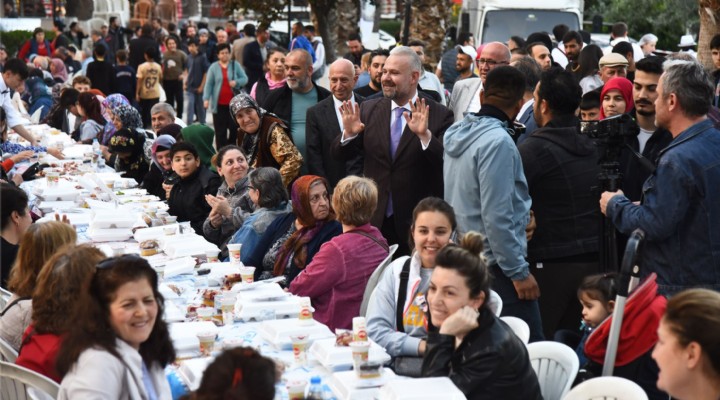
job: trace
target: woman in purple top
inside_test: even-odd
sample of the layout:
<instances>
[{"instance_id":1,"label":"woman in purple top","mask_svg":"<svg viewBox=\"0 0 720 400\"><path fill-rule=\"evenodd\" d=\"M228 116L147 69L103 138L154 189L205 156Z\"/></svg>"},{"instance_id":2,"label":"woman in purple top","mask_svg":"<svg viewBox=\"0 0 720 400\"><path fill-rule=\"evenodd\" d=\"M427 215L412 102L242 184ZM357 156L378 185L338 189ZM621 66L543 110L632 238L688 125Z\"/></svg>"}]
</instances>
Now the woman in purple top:
<instances>
[{"instance_id":1,"label":"woman in purple top","mask_svg":"<svg viewBox=\"0 0 720 400\"><path fill-rule=\"evenodd\" d=\"M347 329L352 328L352 318L358 315L365 287L371 275L378 265L387 257L389 249L387 242L378 229L370 225L370 220L377 206L377 187L371 179L354 176L350 176L341 180L336 187L332 200L332 205L344 232L323 245L310 263L292 282L289 288L291 293L300 296L309 296L315 310L314 319L328 326L333 332L336 328Z\"/></svg>"}]
</instances>

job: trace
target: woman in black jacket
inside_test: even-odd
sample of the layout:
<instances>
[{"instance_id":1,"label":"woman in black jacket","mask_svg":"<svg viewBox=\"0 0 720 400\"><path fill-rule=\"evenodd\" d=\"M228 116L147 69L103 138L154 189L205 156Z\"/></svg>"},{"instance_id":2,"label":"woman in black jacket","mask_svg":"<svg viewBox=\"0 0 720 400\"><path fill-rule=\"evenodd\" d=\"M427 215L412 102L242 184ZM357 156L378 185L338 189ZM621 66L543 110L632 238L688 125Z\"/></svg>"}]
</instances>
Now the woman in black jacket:
<instances>
[{"instance_id":1,"label":"woman in black jacket","mask_svg":"<svg viewBox=\"0 0 720 400\"><path fill-rule=\"evenodd\" d=\"M540 400L542 397L537 377L531 366L528 353L523 343L508 326L493 314L486 302L489 297L489 272L480 257L482 249L482 238L477 232L469 232L460 240L460 246L450 244L436 255L436 266L432 275L427 298L430 313L427 349L422 368L422 376L448 376L468 399Z\"/></svg>"},{"instance_id":2,"label":"woman in black jacket","mask_svg":"<svg viewBox=\"0 0 720 400\"><path fill-rule=\"evenodd\" d=\"M221 178L201 164L198 152L194 146L187 142L178 142L171 147L172 170L179 176L180 180L169 189L168 199L169 213L178 217L178 222L190 221L193 228L198 235L203 235L203 224L212 209L205 199L205 195L217 193L218 189L221 184Z\"/></svg>"}]
</instances>

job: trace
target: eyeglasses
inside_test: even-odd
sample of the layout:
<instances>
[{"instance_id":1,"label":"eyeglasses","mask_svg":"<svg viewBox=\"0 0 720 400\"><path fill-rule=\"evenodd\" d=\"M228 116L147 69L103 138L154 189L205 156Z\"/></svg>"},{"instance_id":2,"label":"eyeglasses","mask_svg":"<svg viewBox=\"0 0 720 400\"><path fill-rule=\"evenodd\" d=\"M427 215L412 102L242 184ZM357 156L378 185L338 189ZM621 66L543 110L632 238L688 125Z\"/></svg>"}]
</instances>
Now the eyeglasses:
<instances>
[{"instance_id":1,"label":"eyeglasses","mask_svg":"<svg viewBox=\"0 0 720 400\"><path fill-rule=\"evenodd\" d=\"M489 59L479 58L481 59L477 59L477 64L480 66L486 64L490 67L494 67L500 64L508 64L508 62L506 61L497 61Z\"/></svg>"},{"instance_id":2,"label":"eyeglasses","mask_svg":"<svg viewBox=\"0 0 720 400\"><path fill-rule=\"evenodd\" d=\"M121 256L108 258L102 261L97 264L96 269L100 270L101 269L107 269L111 268L119 261L130 261L143 260L143 258L136 254L126 254Z\"/></svg>"}]
</instances>

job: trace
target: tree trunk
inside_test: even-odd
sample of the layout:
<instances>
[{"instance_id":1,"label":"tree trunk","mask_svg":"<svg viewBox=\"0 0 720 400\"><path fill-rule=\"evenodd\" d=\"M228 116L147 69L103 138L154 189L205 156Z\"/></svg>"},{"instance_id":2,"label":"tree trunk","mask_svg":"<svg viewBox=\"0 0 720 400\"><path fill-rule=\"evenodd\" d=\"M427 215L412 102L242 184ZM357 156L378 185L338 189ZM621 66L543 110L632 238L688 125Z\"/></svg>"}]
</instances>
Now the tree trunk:
<instances>
[{"instance_id":1,"label":"tree trunk","mask_svg":"<svg viewBox=\"0 0 720 400\"><path fill-rule=\"evenodd\" d=\"M341 57L348 52L347 41L351 33L358 33L360 16L360 0L338 0L336 3L336 9L334 13L328 13L336 16L335 24L331 28L330 34L331 40L329 43L335 43L334 53L337 57ZM326 41L326 50L328 49L328 45ZM348 27L356 27L352 29L348 29Z\"/></svg>"},{"instance_id":2,"label":"tree trunk","mask_svg":"<svg viewBox=\"0 0 720 400\"><path fill-rule=\"evenodd\" d=\"M699 0L700 28L698 39L698 59L703 66L709 70L714 70L715 68L713 64L710 49L710 43L713 36L720 33L720 0Z\"/></svg>"},{"instance_id":3,"label":"tree trunk","mask_svg":"<svg viewBox=\"0 0 720 400\"><path fill-rule=\"evenodd\" d=\"M311 20L316 30L316 34L322 37L323 43L325 47L326 55L326 64L330 64L336 60L336 48L331 45L337 42L337 27L336 2L333 0L328 1L324 0L316 0L311 3Z\"/></svg>"},{"instance_id":4,"label":"tree trunk","mask_svg":"<svg viewBox=\"0 0 720 400\"><path fill-rule=\"evenodd\" d=\"M90 19L94 10L93 0L78 0L76 1L68 1L66 5L66 16L71 17L69 16L76 17L81 21Z\"/></svg>"},{"instance_id":5,"label":"tree trunk","mask_svg":"<svg viewBox=\"0 0 720 400\"><path fill-rule=\"evenodd\" d=\"M410 22L410 39L418 39L423 41L427 44L425 49L426 59L426 63L430 65L433 70L441 56L446 27L448 26L451 10L449 2L440 0L413 0ZM403 33L404 25L401 30Z\"/></svg>"}]
</instances>

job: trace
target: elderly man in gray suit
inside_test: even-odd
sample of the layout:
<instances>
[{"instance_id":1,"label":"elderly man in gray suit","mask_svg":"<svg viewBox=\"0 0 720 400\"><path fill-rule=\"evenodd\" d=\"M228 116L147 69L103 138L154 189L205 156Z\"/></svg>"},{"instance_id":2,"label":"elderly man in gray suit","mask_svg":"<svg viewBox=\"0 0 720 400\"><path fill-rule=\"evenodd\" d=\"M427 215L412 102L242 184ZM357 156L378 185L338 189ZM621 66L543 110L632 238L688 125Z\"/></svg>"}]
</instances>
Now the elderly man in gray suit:
<instances>
[{"instance_id":1,"label":"elderly man in gray suit","mask_svg":"<svg viewBox=\"0 0 720 400\"><path fill-rule=\"evenodd\" d=\"M448 108L454 112L454 122L462 120L466 114L479 111L480 107L480 98L479 94L488 73L497 66L508 65L510 61L511 55L510 51L506 45L500 42L492 42L484 46L476 62L480 73L480 78L467 78L456 82L453 88L450 102Z\"/></svg>"}]
</instances>

